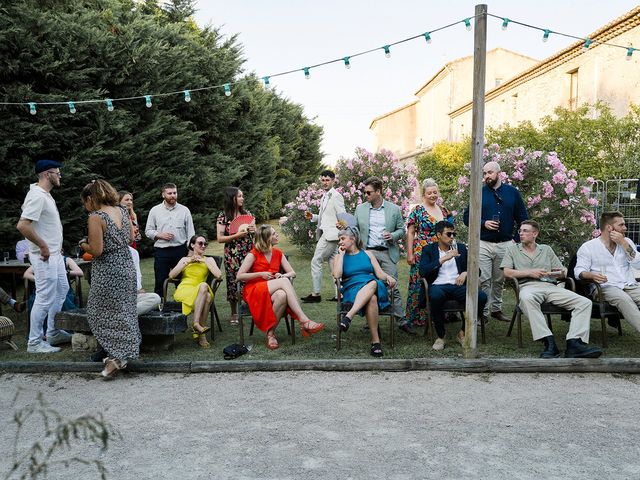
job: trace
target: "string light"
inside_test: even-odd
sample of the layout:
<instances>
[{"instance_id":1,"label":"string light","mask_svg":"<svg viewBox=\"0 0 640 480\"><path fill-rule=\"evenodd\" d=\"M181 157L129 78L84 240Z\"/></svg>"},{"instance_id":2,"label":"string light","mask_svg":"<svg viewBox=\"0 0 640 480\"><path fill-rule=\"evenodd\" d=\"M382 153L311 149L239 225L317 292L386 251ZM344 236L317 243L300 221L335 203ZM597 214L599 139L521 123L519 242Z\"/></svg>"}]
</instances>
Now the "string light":
<instances>
[{"instance_id":1,"label":"string light","mask_svg":"<svg viewBox=\"0 0 640 480\"><path fill-rule=\"evenodd\" d=\"M344 65L346 69L350 69L351 67L350 61L350 57L346 56L348 57L343 57Z\"/></svg>"},{"instance_id":2,"label":"string light","mask_svg":"<svg viewBox=\"0 0 640 480\"><path fill-rule=\"evenodd\" d=\"M68 102L69 113L74 114L76 113L76 110L74 102Z\"/></svg>"},{"instance_id":3,"label":"string light","mask_svg":"<svg viewBox=\"0 0 640 480\"><path fill-rule=\"evenodd\" d=\"M592 44L592 40L587 38L584 43L583 46L584 50L588 50L591 44Z\"/></svg>"},{"instance_id":4,"label":"string light","mask_svg":"<svg viewBox=\"0 0 640 480\"><path fill-rule=\"evenodd\" d=\"M231 96L231 87L230 83L225 83L223 87L224 88L224 92L227 97Z\"/></svg>"},{"instance_id":5,"label":"string light","mask_svg":"<svg viewBox=\"0 0 640 480\"><path fill-rule=\"evenodd\" d=\"M184 90L184 100L185 102L189 102L191 101L191 97L190 92L189 90Z\"/></svg>"},{"instance_id":6,"label":"string light","mask_svg":"<svg viewBox=\"0 0 640 480\"><path fill-rule=\"evenodd\" d=\"M114 110L114 108L113 103L111 99L106 99L105 101L107 108L108 111L110 112Z\"/></svg>"},{"instance_id":7,"label":"string light","mask_svg":"<svg viewBox=\"0 0 640 480\"><path fill-rule=\"evenodd\" d=\"M270 78L269 76L266 76L262 77L263 82L265 87L268 87L270 84Z\"/></svg>"},{"instance_id":8,"label":"string light","mask_svg":"<svg viewBox=\"0 0 640 480\"><path fill-rule=\"evenodd\" d=\"M304 75L306 80L310 79L310 72L309 67L304 67L303 69Z\"/></svg>"},{"instance_id":9,"label":"string light","mask_svg":"<svg viewBox=\"0 0 640 480\"><path fill-rule=\"evenodd\" d=\"M36 107L36 103L32 102L29 102L29 111L31 115L36 115L37 112Z\"/></svg>"},{"instance_id":10,"label":"string light","mask_svg":"<svg viewBox=\"0 0 640 480\"><path fill-rule=\"evenodd\" d=\"M386 58L390 58L391 56L390 49L390 45L386 45L382 47L384 51L385 56Z\"/></svg>"},{"instance_id":11,"label":"string light","mask_svg":"<svg viewBox=\"0 0 640 480\"><path fill-rule=\"evenodd\" d=\"M152 106L151 95L145 95L145 104L147 108L151 108Z\"/></svg>"},{"instance_id":12,"label":"string light","mask_svg":"<svg viewBox=\"0 0 640 480\"><path fill-rule=\"evenodd\" d=\"M632 59L632 56L635 49L633 47L629 47L627 50L626 56L626 60L629 61Z\"/></svg>"},{"instance_id":13,"label":"string light","mask_svg":"<svg viewBox=\"0 0 640 480\"><path fill-rule=\"evenodd\" d=\"M503 20L502 26L501 27L503 31L508 29L508 25L510 21L509 19L505 17Z\"/></svg>"},{"instance_id":14,"label":"string light","mask_svg":"<svg viewBox=\"0 0 640 480\"><path fill-rule=\"evenodd\" d=\"M467 31L471 31L472 27L471 26L470 18L466 18L465 20L464 18L464 23L467 30Z\"/></svg>"},{"instance_id":15,"label":"string light","mask_svg":"<svg viewBox=\"0 0 640 480\"><path fill-rule=\"evenodd\" d=\"M423 35L427 44L431 44L432 40L431 37L430 32L425 32Z\"/></svg>"},{"instance_id":16,"label":"string light","mask_svg":"<svg viewBox=\"0 0 640 480\"><path fill-rule=\"evenodd\" d=\"M547 42L549 38L550 32L551 34L550 30L546 29L545 28L543 35L542 41L545 42Z\"/></svg>"}]
</instances>

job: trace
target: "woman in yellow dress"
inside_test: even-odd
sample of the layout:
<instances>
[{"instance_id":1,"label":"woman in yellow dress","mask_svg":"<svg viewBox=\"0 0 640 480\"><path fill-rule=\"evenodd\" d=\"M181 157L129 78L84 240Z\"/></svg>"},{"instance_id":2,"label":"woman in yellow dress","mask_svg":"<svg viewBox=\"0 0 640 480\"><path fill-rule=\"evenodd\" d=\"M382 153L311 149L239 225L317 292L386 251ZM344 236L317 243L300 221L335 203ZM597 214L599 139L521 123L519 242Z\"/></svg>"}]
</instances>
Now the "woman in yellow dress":
<instances>
[{"instance_id":1,"label":"woman in yellow dress","mask_svg":"<svg viewBox=\"0 0 640 480\"><path fill-rule=\"evenodd\" d=\"M194 235L190 240L188 245L189 255L182 258L170 272L169 277L173 279L181 276L181 280L174 294L174 299L182 304L182 313L188 315L193 311L193 327L194 335L197 336L199 345L204 348L210 347L205 334L211 329L206 324L206 320L213 297L213 293L210 287L206 282L208 274L211 273L217 279L221 279L221 272L213 258L203 256L208 243L204 235Z\"/></svg>"}]
</instances>

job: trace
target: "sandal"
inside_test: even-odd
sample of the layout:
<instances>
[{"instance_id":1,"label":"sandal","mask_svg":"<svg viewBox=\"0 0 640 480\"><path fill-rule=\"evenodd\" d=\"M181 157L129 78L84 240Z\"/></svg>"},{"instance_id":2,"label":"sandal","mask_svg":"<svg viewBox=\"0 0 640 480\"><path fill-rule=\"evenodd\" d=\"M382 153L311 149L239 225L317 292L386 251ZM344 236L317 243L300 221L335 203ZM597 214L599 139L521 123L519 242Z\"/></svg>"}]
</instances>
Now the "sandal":
<instances>
[{"instance_id":1,"label":"sandal","mask_svg":"<svg viewBox=\"0 0 640 480\"><path fill-rule=\"evenodd\" d=\"M230 319L229 321L231 325L237 325L239 324L239 320L237 312L236 314L231 314Z\"/></svg>"},{"instance_id":2,"label":"sandal","mask_svg":"<svg viewBox=\"0 0 640 480\"><path fill-rule=\"evenodd\" d=\"M200 331L197 330L196 325L195 323L193 326L193 332L194 334L203 335L207 333L211 328L212 327L206 326L201 326L202 330Z\"/></svg>"},{"instance_id":3,"label":"sandal","mask_svg":"<svg viewBox=\"0 0 640 480\"><path fill-rule=\"evenodd\" d=\"M349 329L351 323L351 319L345 314L343 314L341 318L339 326L341 331L346 333Z\"/></svg>"},{"instance_id":4,"label":"sandal","mask_svg":"<svg viewBox=\"0 0 640 480\"><path fill-rule=\"evenodd\" d=\"M370 352L371 356L376 357L382 357L383 355L383 351L380 343L372 343Z\"/></svg>"},{"instance_id":5,"label":"sandal","mask_svg":"<svg viewBox=\"0 0 640 480\"><path fill-rule=\"evenodd\" d=\"M122 364L116 359L111 358L107 357L102 360L105 365L104 369L101 372L101 376L106 379L111 379L115 377L120 369L126 367L126 363Z\"/></svg>"},{"instance_id":6,"label":"sandal","mask_svg":"<svg viewBox=\"0 0 640 480\"><path fill-rule=\"evenodd\" d=\"M272 331L271 333L267 333L266 340L266 345L268 349L273 350L274 350L280 347L279 346L276 336Z\"/></svg>"},{"instance_id":7,"label":"sandal","mask_svg":"<svg viewBox=\"0 0 640 480\"><path fill-rule=\"evenodd\" d=\"M318 333L325 328L325 324L312 321L313 320L308 320L305 322L300 322L301 333L303 337L308 337L312 334Z\"/></svg>"},{"instance_id":8,"label":"sandal","mask_svg":"<svg viewBox=\"0 0 640 480\"><path fill-rule=\"evenodd\" d=\"M205 335L200 335L199 337L198 344L201 348L205 349L209 349L211 346L207 340Z\"/></svg>"}]
</instances>

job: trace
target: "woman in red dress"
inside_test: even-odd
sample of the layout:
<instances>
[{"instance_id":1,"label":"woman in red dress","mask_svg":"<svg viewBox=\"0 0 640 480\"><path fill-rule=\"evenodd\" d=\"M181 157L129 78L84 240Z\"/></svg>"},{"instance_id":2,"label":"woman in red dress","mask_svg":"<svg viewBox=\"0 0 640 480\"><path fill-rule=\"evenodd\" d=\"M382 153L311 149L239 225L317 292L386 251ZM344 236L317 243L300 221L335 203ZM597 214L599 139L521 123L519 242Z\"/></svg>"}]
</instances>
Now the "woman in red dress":
<instances>
[{"instance_id":1,"label":"woman in red dress","mask_svg":"<svg viewBox=\"0 0 640 480\"><path fill-rule=\"evenodd\" d=\"M274 247L278 242L278 233L269 225L261 225L257 232L254 246L251 251L245 258L237 274L236 279L245 283L242 295L249 308L255 324L258 328L266 333L267 348L275 350L279 346L275 334L275 329L280 319L287 313L300 323L301 333L306 337L323 329L325 325L311 320L305 315L300 306L297 295L290 280L296 275L288 261L279 249Z\"/></svg>"}]
</instances>

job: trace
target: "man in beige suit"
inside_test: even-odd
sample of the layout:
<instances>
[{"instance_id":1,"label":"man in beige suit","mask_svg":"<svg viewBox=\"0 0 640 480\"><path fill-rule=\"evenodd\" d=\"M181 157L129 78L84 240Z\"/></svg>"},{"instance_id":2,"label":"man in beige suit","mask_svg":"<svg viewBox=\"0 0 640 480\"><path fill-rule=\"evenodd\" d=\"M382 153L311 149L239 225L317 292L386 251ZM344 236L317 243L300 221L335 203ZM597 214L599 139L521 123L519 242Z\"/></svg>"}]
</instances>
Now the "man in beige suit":
<instances>
[{"instance_id":1,"label":"man in beige suit","mask_svg":"<svg viewBox=\"0 0 640 480\"><path fill-rule=\"evenodd\" d=\"M314 215L309 211L305 212L306 219L318 223L316 233L317 243L314 255L311 262L312 286L312 293L301 299L307 303L321 302L321 289L323 265L325 261L331 262L337 251L338 241L337 214L345 212L343 196L334 188L335 181L335 173L330 170L323 170L320 175L321 188L325 191L321 201L319 213Z\"/></svg>"}]
</instances>

